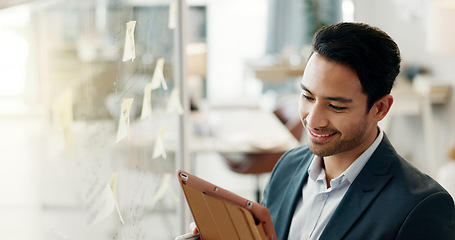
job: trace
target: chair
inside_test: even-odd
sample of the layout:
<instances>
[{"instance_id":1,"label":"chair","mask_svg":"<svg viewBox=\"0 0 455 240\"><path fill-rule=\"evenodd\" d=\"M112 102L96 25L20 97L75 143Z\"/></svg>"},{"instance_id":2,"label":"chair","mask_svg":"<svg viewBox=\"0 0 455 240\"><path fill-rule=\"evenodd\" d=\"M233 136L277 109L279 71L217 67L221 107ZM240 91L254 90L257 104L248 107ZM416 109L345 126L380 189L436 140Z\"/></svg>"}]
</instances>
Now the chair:
<instances>
[{"instance_id":1,"label":"chair","mask_svg":"<svg viewBox=\"0 0 455 240\"><path fill-rule=\"evenodd\" d=\"M226 164L231 171L242 174L254 174L256 178L256 201L260 202L261 198L260 179L260 175L264 173L268 173L272 171L276 163L285 152L269 152L246 154L221 154ZM288 104L280 107L275 110L274 113L293 135L300 141L302 138L303 130L303 126L301 123L296 106L292 104ZM290 109L293 109L294 113L291 113Z\"/></svg>"}]
</instances>

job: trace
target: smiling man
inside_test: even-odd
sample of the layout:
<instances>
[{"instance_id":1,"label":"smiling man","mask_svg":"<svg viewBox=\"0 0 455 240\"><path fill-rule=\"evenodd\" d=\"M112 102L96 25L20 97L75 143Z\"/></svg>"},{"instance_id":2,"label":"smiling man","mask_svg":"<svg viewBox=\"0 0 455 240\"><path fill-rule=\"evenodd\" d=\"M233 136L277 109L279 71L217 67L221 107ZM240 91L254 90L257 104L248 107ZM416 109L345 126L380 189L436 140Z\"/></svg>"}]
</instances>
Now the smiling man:
<instances>
[{"instance_id":1,"label":"smiling man","mask_svg":"<svg viewBox=\"0 0 455 240\"><path fill-rule=\"evenodd\" d=\"M390 92L400 68L400 54L397 44L383 31L365 24L355 23L340 23L324 27L316 33L313 43L313 52L308 62L301 81L302 92L299 104L300 117L306 130L307 144L287 152L276 165L265 191L263 204L270 210L276 231L279 239L369 239L455 239L455 211L453 199L438 183L414 167L398 155L385 135L377 125L386 116L393 102Z\"/></svg>"}]
</instances>

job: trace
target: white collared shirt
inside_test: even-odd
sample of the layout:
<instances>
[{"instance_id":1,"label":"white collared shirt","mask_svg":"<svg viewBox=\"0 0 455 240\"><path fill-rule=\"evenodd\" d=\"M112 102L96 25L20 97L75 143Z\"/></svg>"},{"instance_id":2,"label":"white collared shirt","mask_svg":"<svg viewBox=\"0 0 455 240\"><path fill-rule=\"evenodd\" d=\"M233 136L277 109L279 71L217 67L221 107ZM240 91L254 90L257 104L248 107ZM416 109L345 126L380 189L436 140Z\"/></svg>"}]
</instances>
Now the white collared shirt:
<instances>
[{"instance_id":1,"label":"white collared shirt","mask_svg":"<svg viewBox=\"0 0 455 240\"><path fill-rule=\"evenodd\" d=\"M379 128L379 135L369 148L364 152L342 173L337 178L330 180L330 187L327 189L326 176L321 157L315 156L308 170L309 177L302 190L302 197L297 204L291 224L288 240L314 240L319 239L328 222L342 199L352 183L368 161L371 156L383 139L383 132Z\"/></svg>"}]
</instances>

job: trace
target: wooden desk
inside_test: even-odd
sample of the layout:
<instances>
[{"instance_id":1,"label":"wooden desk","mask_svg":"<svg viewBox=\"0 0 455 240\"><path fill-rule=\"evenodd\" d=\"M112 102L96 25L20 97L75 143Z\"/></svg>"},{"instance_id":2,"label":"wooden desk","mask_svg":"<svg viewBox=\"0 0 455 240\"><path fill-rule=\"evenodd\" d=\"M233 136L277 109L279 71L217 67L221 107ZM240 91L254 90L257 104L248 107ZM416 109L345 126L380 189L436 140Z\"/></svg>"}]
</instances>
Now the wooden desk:
<instances>
[{"instance_id":1,"label":"wooden desk","mask_svg":"<svg viewBox=\"0 0 455 240\"><path fill-rule=\"evenodd\" d=\"M283 152L299 145L299 142L289 131L273 113L257 109L231 109L218 109L205 112L196 112L191 115L191 120L193 127L193 132L189 141L191 152L243 153Z\"/></svg>"}]
</instances>

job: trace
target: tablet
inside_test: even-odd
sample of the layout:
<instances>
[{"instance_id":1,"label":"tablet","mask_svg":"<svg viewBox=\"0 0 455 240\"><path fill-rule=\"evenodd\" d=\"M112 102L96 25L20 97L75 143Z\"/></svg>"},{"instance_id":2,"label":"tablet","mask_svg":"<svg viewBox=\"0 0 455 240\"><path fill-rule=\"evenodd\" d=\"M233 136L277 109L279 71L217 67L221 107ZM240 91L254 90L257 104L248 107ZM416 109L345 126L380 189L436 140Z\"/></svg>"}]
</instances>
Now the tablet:
<instances>
[{"instance_id":1,"label":"tablet","mask_svg":"<svg viewBox=\"0 0 455 240\"><path fill-rule=\"evenodd\" d=\"M254 202L241 197L231 192L199 178L185 171L179 170L177 172L179 181L195 222L198 227L201 239L206 240L218 240L222 239L231 240L239 239L244 240L275 240L277 239L269 211L266 207Z\"/></svg>"}]
</instances>

